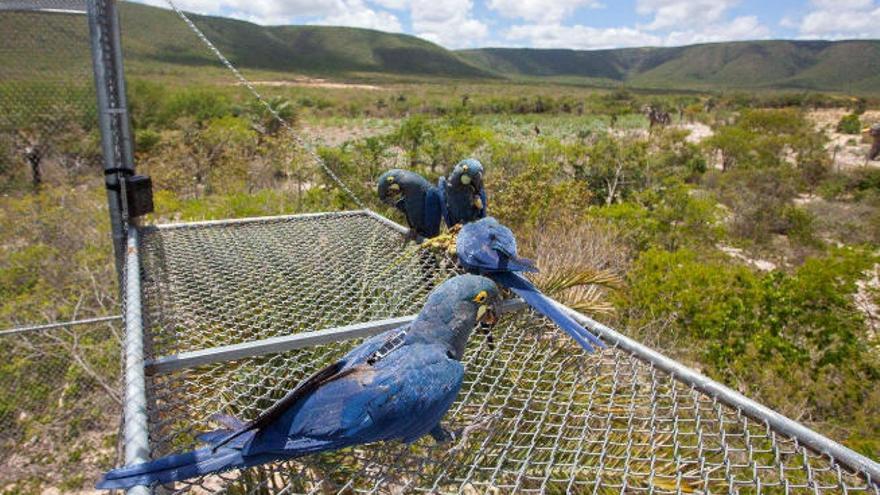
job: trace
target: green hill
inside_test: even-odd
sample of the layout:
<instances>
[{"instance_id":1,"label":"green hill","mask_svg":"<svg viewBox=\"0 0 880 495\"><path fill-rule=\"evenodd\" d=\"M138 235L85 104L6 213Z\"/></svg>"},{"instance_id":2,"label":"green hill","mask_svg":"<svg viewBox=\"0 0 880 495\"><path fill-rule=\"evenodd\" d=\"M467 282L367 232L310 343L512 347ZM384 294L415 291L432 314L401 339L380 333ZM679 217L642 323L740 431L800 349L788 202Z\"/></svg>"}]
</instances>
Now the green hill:
<instances>
[{"instance_id":1,"label":"green hill","mask_svg":"<svg viewBox=\"0 0 880 495\"><path fill-rule=\"evenodd\" d=\"M769 88L793 88L877 92L880 88L880 41L754 41L705 44L682 47L621 49L588 51L493 48L459 51L463 56L474 64L508 77L565 77L598 78L613 82L624 82L635 87L652 88L680 88L703 89L726 88L760 89Z\"/></svg>"},{"instance_id":2,"label":"green hill","mask_svg":"<svg viewBox=\"0 0 880 495\"><path fill-rule=\"evenodd\" d=\"M417 37L356 28L317 26L263 26L243 21L219 17L190 15L194 22L234 64L246 68L274 71L320 74L334 74L356 72L371 72L410 75L441 75L451 77L492 77L488 73L468 63L457 54ZM217 64L216 59L172 11L126 2L121 4L120 13L122 20L125 56L136 61L148 60L166 63L188 65Z\"/></svg>"},{"instance_id":3,"label":"green hill","mask_svg":"<svg viewBox=\"0 0 880 495\"><path fill-rule=\"evenodd\" d=\"M756 41L705 44L682 47L591 50L492 48L452 51L413 36L346 27L310 26L264 26L228 18L192 15L192 19L232 62L243 69L264 71L268 78L287 73L345 78L426 79L448 78L471 79L489 78L533 82L552 81L588 85L614 86L622 83L637 88L676 89L793 89L880 93L880 41ZM120 7L127 69L131 75L148 75L160 78L173 75L189 79L222 71L214 55L172 11L124 1ZM0 51L0 79L39 79L44 72L69 70L74 65L87 67L88 47L87 31L83 17L57 16L37 18L30 14L0 14L0 31L11 33L9 46ZM74 58L81 58L83 63L71 64Z\"/></svg>"}]
</instances>

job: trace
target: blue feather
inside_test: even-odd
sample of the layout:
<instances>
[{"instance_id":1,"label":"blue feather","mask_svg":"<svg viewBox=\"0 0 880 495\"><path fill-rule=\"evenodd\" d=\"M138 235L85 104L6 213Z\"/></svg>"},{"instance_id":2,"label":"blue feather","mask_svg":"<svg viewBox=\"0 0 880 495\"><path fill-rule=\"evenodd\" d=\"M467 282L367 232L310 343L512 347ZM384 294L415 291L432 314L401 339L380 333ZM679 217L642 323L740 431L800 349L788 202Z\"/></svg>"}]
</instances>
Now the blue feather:
<instances>
[{"instance_id":1,"label":"blue feather","mask_svg":"<svg viewBox=\"0 0 880 495\"><path fill-rule=\"evenodd\" d=\"M593 352L595 347L602 348L607 347L600 339L584 328L576 321L557 307L553 302L542 293L529 281L520 275L512 272L496 272L489 275L493 280L510 289L524 300L529 306L550 319L566 332L582 347L588 351Z\"/></svg>"},{"instance_id":2,"label":"blue feather","mask_svg":"<svg viewBox=\"0 0 880 495\"><path fill-rule=\"evenodd\" d=\"M535 264L530 260L518 256L516 241L512 232L492 217L487 217L477 221L464 225L457 239L456 249L459 260L463 267L469 271L486 275L502 285L511 289L537 311L550 319L571 336L585 349L591 352L597 347L602 348L606 347L603 342L555 305L549 298L544 295L529 281L515 272L532 272L537 271Z\"/></svg>"}]
</instances>

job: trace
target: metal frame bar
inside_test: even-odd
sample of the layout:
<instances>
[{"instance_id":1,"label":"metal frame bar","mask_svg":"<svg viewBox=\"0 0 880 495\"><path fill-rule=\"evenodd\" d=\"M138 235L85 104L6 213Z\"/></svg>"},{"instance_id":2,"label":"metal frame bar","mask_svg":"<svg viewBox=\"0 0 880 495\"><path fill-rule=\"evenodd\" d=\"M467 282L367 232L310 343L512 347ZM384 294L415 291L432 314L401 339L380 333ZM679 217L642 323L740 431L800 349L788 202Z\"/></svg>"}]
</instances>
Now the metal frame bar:
<instances>
[{"instance_id":1,"label":"metal frame bar","mask_svg":"<svg viewBox=\"0 0 880 495\"><path fill-rule=\"evenodd\" d=\"M417 315L409 315L400 317L378 320L277 337L262 339L255 341L216 347L156 358L145 362L146 373L150 375L162 374L203 365L231 361L319 345L359 338L371 337L384 331L400 327L413 321ZM506 301L502 305L500 312L504 313L523 309L526 305L520 299Z\"/></svg>"},{"instance_id":2,"label":"metal frame bar","mask_svg":"<svg viewBox=\"0 0 880 495\"><path fill-rule=\"evenodd\" d=\"M212 220L189 222L181 222L157 225L148 227L162 231L215 226L223 226L254 223L261 223L271 221L316 218L353 216L369 214L369 210L347 210L341 211L306 213L257 217L251 217L234 219Z\"/></svg>"},{"instance_id":3,"label":"metal frame bar","mask_svg":"<svg viewBox=\"0 0 880 495\"><path fill-rule=\"evenodd\" d=\"M124 428L125 464L135 464L150 461L144 353L144 343L140 275L140 264L137 228L131 228L127 239L125 282L125 385ZM126 491L130 495L145 495L151 493L147 486L137 486Z\"/></svg>"},{"instance_id":4,"label":"metal frame bar","mask_svg":"<svg viewBox=\"0 0 880 495\"><path fill-rule=\"evenodd\" d=\"M0 337L17 334L47 330L81 325L94 324L105 322L114 321L122 319L122 315L115 315L111 316L97 317L63 322L56 322L52 323L19 327L0 331Z\"/></svg>"}]
</instances>

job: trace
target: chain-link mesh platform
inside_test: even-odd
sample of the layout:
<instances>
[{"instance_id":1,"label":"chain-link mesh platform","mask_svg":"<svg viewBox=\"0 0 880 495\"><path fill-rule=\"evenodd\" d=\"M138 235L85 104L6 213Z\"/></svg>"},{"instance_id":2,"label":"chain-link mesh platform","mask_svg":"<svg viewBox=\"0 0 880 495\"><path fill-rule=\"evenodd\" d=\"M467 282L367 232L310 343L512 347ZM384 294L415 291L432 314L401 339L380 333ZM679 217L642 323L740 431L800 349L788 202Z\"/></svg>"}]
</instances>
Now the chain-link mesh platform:
<instances>
[{"instance_id":1,"label":"chain-link mesh platform","mask_svg":"<svg viewBox=\"0 0 880 495\"><path fill-rule=\"evenodd\" d=\"M793 439L704 394L616 346L600 354L586 354L554 326L528 312L508 313L494 330L495 344L476 334L471 339L464 361L467 372L461 394L443 422L460 432L456 441L438 446L428 437L413 445L373 444L180 483L162 490L211 493L771 493L880 493L864 475L853 473L828 455L819 455ZM455 273L451 262L404 247L401 233L367 213L347 213L185 226L147 230L141 242L145 329L154 356L158 356L415 313L436 284ZM356 339L148 376L150 442L153 457L194 448L196 432L211 428L209 416L221 412L250 420L303 379L341 356L361 340Z\"/></svg>"}]
</instances>

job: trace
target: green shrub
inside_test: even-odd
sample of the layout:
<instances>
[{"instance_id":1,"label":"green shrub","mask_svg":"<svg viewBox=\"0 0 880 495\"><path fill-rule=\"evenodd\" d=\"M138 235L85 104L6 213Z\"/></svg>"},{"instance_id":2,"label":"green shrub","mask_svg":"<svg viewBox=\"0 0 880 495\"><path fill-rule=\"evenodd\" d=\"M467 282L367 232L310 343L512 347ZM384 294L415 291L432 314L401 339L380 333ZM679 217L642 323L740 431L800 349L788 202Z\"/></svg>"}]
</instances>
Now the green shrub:
<instances>
[{"instance_id":1,"label":"green shrub","mask_svg":"<svg viewBox=\"0 0 880 495\"><path fill-rule=\"evenodd\" d=\"M858 115L854 114L846 114L839 122L836 128L838 132L845 134L858 135L861 131L862 127Z\"/></svg>"},{"instance_id":2,"label":"green shrub","mask_svg":"<svg viewBox=\"0 0 880 495\"><path fill-rule=\"evenodd\" d=\"M690 249L671 252L653 249L642 254L629 273L630 294L624 305L634 314L653 319L671 318L672 324L661 339L667 342L687 342L686 349L708 374L760 398L772 407L799 414L803 418L828 418L848 428L855 418L863 423L859 431L876 431L880 426L879 418L865 419L876 406L870 402L872 395L880 386L880 362L864 336L864 316L854 303L855 283L878 258L868 251L849 249L833 250L826 255L808 260L791 274L776 271L762 274L722 258L700 256ZM865 449L877 449L877 442L859 442ZM639 320L629 322L632 328Z\"/></svg>"},{"instance_id":3,"label":"green shrub","mask_svg":"<svg viewBox=\"0 0 880 495\"><path fill-rule=\"evenodd\" d=\"M231 115L232 107L229 99L215 91L204 89L184 89L171 95L162 106L162 110L157 117L158 123L164 127L170 127L178 118L189 117L199 123L226 116Z\"/></svg>"}]
</instances>

